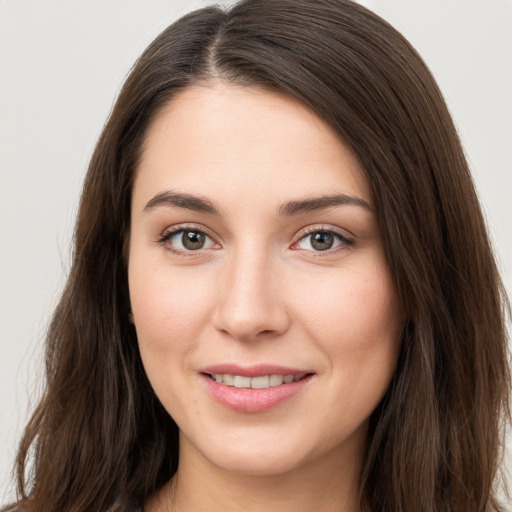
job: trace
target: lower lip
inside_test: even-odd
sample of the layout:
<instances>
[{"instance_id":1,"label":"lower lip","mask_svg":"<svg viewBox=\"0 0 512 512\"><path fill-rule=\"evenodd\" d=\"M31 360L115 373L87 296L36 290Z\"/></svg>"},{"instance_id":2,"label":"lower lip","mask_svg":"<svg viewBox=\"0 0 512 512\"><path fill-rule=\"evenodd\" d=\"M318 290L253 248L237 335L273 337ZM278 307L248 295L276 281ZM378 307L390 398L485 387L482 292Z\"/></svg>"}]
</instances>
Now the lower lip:
<instances>
[{"instance_id":1,"label":"lower lip","mask_svg":"<svg viewBox=\"0 0 512 512\"><path fill-rule=\"evenodd\" d=\"M252 413L257 413L267 411L295 395L299 393L312 379L314 375L309 375L298 381L284 384L263 389L239 388L214 381L209 376L202 374L208 390L214 399L222 405L237 412Z\"/></svg>"}]
</instances>

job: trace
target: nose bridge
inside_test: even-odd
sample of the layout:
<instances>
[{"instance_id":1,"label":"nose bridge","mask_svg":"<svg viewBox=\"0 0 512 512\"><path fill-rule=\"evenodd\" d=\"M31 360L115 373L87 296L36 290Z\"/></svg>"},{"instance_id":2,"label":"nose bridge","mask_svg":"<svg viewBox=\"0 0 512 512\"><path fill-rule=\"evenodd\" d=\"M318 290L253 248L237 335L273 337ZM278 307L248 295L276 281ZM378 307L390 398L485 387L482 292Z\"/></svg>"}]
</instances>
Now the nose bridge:
<instances>
[{"instance_id":1,"label":"nose bridge","mask_svg":"<svg viewBox=\"0 0 512 512\"><path fill-rule=\"evenodd\" d=\"M215 319L217 328L238 339L245 340L253 338L263 334L278 334L284 332L288 326L288 316L281 292L276 257L272 254L272 250L263 250L260 244L248 243L236 248L230 256L225 264L219 285L220 292L216 310Z\"/></svg>"}]
</instances>

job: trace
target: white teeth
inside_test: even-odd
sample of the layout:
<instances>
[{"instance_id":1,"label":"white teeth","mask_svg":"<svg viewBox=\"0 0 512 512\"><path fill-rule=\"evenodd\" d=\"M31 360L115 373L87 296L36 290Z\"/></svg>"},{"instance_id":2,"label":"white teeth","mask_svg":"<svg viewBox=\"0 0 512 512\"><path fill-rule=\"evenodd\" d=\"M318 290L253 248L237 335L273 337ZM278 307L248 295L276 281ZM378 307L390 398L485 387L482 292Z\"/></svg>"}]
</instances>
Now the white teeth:
<instances>
[{"instance_id":1,"label":"white teeth","mask_svg":"<svg viewBox=\"0 0 512 512\"><path fill-rule=\"evenodd\" d=\"M223 382L228 385L233 386L234 386L234 376L229 374L224 374L223 377Z\"/></svg>"},{"instance_id":2,"label":"white teeth","mask_svg":"<svg viewBox=\"0 0 512 512\"><path fill-rule=\"evenodd\" d=\"M268 388L269 386L269 377L267 376L261 376L259 377L255 377L251 378L251 388L259 389Z\"/></svg>"},{"instance_id":3,"label":"white teeth","mask_svg":"<svg viewBox=\"0 0 512 512\"><path fill-rule=\"evenodd\" d=\"M269 381L269 385L272 386L277 386L282 384L283 382L283 376L281 375L271 375Z\"/></svg>"},{"instance_id":4,"label":"white teeth","mask_svg":"<svg viewBox=\"0 0 512 512\"><path fill-rule=\"evenodd\" d=\"M271 375L252 377L242 376L227 374L213 374L211 376L215 381L229 386L233 386L239 388L243 388L264 389L289 383L295 382L303 378L308 374L302 373L303 374L289 375Z\"/></svg>"},{"instance_id":5,"label":"white teeth","mask_svg":"<svg viewBox=\"0 0 512 512\"><path fill-rule=\"evenodd\" d=\"M250 377L240 376L234 376L234 386L238 388L247 388L251 387L251 379Z\"/></svg>"}]
</instances>

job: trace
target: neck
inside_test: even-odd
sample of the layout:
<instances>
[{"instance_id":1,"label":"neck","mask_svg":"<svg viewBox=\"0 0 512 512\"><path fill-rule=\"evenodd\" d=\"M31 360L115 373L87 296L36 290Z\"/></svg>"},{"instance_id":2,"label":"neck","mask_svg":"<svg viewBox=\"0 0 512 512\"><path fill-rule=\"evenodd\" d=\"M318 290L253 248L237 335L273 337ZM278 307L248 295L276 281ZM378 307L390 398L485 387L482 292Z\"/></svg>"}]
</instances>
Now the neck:
<instances>
[{"instance_id":1,"label":"neck","mask_svg":"<svg viewBox=\"0 0 512 512\"><path fill-rule=\"evenodd\" d=\"M345 453L342 447L304 465L279 474L254 475L242 474L226 470L215 465L203 457L182 435L180 441L180 463L176 475L160 492L149 501L145 508L145 512L191 512L199 510L207 510L211 512L238 512L242 509L247 512L260 512L277 509L281 512L308 512L312 510L322 510L322 512L360 512L359 483L364 451L364 442L354 450L354 443L351 444L349 453Z\"/></svg>"}]
</instances>

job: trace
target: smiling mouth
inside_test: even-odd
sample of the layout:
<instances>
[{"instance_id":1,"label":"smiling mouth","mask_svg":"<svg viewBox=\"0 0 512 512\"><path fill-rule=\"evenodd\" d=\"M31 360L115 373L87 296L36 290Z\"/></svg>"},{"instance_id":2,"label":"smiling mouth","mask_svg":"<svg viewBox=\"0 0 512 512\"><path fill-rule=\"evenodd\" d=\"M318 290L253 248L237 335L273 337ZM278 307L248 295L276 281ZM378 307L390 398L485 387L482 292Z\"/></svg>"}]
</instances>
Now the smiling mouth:
<instances>
[{"instance_id":1,"label":"smiling mouth","mask_svg":"<svg viewBox=\"0 0 512 512\"><path fill-rule=\"evenodd\" d=\"M289 375L266 375L253 377L228 374L206 374L210 379L225 385L238 388L253 389L264 389L272 387L280 386L284 384L288 384L299 381L310 375L310 373L299 373L301 374Z\"/></svg>"}]
</instances>

